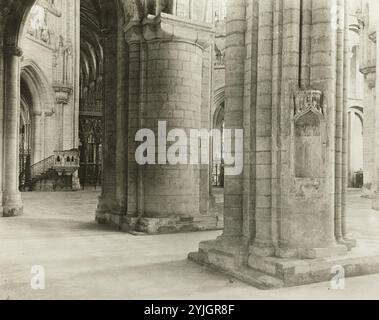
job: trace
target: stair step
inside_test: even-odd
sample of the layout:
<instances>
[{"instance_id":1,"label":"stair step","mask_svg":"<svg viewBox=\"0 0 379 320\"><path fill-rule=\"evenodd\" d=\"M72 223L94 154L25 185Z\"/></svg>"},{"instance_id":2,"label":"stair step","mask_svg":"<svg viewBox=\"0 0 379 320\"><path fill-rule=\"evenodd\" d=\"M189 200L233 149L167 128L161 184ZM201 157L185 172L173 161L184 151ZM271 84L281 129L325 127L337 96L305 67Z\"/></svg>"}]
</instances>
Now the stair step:
<instances>
[{"instance_id":1,"label":"stair step","mask_svg":"<svg viewBox=\"0 0 379 320\"><path fill-rule=\"evenodd\" d=\"M228 268L222 268L220 267L205 261L198 252L193 252L188 255L188 259L199 264L204 265L219 272L247 283L257 288L265 290L270 289L276 289L284 287L284 282L281 280L265 273L255 270L246 266L240 266L232 269Z\"/></svg>"}]
</instances>

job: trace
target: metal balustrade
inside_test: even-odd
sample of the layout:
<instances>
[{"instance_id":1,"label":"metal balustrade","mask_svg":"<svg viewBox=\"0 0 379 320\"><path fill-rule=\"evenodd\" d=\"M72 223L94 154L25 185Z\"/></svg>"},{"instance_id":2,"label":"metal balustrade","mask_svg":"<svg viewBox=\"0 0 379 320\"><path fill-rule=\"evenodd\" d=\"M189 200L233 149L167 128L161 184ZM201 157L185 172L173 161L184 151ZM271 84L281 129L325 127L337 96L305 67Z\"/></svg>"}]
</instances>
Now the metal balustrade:
<instances>
[{"instance_id":1,"label":"metal balustrade","mask_svg":"<svg viewBox=\"0 0 379 320\"><path fill-rule=\"evenodd\" d=\"M50 170L54 170L60 174L71 174L77 170L80 166L79 151L77 150L70 150L66 151L57 151L51 156L47 158L32 165L30 169L31 175L31 179L35 179L45 174Z\"/></svg>"}]
</instances>

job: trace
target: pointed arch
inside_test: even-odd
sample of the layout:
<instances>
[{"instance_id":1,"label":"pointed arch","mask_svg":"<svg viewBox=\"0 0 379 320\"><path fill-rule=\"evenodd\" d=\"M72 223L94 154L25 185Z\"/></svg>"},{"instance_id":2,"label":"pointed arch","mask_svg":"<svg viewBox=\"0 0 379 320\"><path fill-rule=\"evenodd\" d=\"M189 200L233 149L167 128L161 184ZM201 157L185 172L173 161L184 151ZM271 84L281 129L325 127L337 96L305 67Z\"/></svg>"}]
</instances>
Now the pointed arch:
<instances>
[{"instance_id":1,"label":"pointed arch","mask_svg":"<svg viewBox=\"0 0 379 320\"><path fill-rule=\"evenodd\" d=\"M55 98L53 89L49 83L46 77L42 71L39 67L34 61L30 59L25 59L21 64L21 78L27 84L32 96L33 104L32 111L34 115L43 113L51 111L50 107L54 106Z\"/></svg>"},{"instance_id":2,"label":"pointed arch","mask_svg":"<svg viewBox=\"0 0 379 320\"><path fill-rule=\"evenodd\" d=\"M219 119L224 117L225 109L225 87L221 87L215 91L214 98L214 102L213 123L213 127L215 128L217 127L219 123Z\"/></svg>"}]
</instances>

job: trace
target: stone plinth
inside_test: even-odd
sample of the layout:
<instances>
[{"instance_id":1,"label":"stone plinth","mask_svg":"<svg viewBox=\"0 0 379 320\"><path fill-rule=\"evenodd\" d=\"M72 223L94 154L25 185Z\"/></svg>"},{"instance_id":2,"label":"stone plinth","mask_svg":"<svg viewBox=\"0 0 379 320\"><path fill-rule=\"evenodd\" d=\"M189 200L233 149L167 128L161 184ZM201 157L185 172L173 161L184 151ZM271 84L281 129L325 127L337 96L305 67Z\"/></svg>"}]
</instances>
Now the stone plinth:
<instances>
[{"instance_id":1,"label":"stone plinth","mask_svg":"<svg viewBox=\"0 0 379 320\"><path fill-rule=\"evenodd\" d=\"M198 252L189 254L189 259L195 262L212 268L223 273L225 273L249 284L261 289L270 289L295 286L327 281L331 281L335 274L334 268L343 268L345 277L352 277L378 273L379 271L379 254L374 252L368 252L361 249L356 249L346 255L343 249L339 252L343 255L330 257L321 257L325 253L322 249L318 252L320 257L315 259L299 259L293 258L285 259L273 257L261 257L250 255L247 262L243 260L246 254L246 249L241 245L236 244L232 245L228 241L218 240L202 242Z\"/></svg>"}]
</instances>

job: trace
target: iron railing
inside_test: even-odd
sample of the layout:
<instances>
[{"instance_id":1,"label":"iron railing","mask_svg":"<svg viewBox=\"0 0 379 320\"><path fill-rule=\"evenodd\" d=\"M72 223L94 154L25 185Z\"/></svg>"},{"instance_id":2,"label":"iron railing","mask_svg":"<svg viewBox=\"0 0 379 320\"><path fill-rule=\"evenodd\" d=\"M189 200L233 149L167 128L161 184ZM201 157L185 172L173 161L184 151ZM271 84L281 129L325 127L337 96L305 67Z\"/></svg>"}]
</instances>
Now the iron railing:
<instances>
[{"instance_id":1,"label":"iron railing","mask_svg":"<svg viewBox=\"0 0 379 320\"><path fill-rule=\"evenodd\" d=\"M55 164L55 157L54 155L47 158L32 165L30 169L30 174L32 179L33 179L44 174L45 173L49 170L53 168Z\"/></svg>"}]
</instances>

